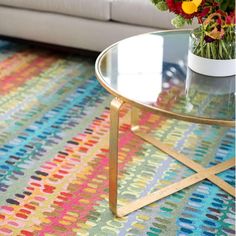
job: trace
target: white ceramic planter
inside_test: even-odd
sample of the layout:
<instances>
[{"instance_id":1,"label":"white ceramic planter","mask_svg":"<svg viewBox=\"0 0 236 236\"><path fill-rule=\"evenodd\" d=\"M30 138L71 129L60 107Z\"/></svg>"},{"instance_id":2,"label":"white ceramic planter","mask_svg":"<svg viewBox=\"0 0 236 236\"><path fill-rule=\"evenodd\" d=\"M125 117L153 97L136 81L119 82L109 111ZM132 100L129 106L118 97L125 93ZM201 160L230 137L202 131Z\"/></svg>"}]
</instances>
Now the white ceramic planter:
<instances>
[{"instance_id":1,"label":"white ceramic planter","mask_svg":"<svg viewBox=\"0 0 236 236\"><path fill-rule=\"evenodd\" d=\"M188 64L189 68L198 73L201 74L209 76L225 77L235 75L236 73L236 61L235 59L225 60L219 60L211 59L200 57L194 54L190 51L188 53Z\"/></svg>"}]
</instances>

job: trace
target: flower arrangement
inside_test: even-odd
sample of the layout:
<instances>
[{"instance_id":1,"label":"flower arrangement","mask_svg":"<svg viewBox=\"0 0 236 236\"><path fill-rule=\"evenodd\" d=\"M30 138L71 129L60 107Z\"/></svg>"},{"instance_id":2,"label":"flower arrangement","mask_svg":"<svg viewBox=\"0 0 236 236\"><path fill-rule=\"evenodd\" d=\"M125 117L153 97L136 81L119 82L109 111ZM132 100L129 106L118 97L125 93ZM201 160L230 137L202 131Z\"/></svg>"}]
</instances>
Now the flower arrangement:
<instances>
[{"instance_id":1,"label":"flower arrangement","mask_svg":"<svg viewBox=\"0 0 236 236\"><path fill-rule=\"evenodd\" d=\"M160 10L164 11L168 10L176 14L176 17L170 22L177 28L182 27L185 23L192 24L193 19L197 18L199 24L199 28L193 31L192 36L193 43L192 47L192 51L195 55L207 58L216 59L222 59L222 60L235 58L235 0L187 0L183 1L179 0L151 0L156 6Z\"/></svg>"}]
</instances>

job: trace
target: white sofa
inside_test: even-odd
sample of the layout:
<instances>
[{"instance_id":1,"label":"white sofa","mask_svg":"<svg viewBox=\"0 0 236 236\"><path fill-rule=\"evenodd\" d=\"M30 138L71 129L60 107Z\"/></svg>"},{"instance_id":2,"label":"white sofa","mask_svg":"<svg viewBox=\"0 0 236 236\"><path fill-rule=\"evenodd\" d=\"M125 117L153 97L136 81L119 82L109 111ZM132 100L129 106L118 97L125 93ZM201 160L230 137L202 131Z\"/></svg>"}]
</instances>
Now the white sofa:
<instances>
[{"instance_id":1,"label":"white sofa","mask_svg":"<svg viewBox=\"0 0 236 236\"><path fill-rule=\"evenodd\" d=\"M0 0L0 35L8 36L36 41L53 44L66 46L95 51L100 51L117 41L130 36L151 31L174 28L170 22L174 15L167 12L161 12L157 10L150 0Z\"/></svg>"}]
</instances>

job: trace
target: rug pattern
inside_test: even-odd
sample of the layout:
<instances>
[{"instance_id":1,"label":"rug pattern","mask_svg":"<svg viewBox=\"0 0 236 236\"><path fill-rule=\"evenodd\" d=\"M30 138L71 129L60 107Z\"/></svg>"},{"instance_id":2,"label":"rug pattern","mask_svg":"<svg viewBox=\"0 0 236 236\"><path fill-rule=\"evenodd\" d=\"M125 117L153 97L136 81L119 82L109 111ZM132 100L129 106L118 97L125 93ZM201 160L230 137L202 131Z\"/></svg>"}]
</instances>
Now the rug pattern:
<instances>
[{"instance_id":1,"label":"rug pattern","mask_svg":"<svg viewBox=\"0 0 236 236\"><path fill-rule=\"evenodd\" d=\"M113 216L108 208L108 147L109 125L109 104L112 98L99 84L94 75L94 60L73 55L57 53L27 45L0 40L0 183L0 235L15 235L19 236L44 235L50 236L61 235L96 235L100 236L125 235L166 235L174 236L201 235L212 236L235 235L235 199L207 180L183 190L120 219ZM126 105L121 112L121 121L119 151L119 204L123 204L192 174L192 171L133 135L130 131L130 107ZM141 116L141 123L147 125L152 131L158 126L158 131L153 131L154 136L207 167L212 166L219 162L232 158L235 153L235 129L194 124L172 120L146 113ZM235 185L235 169L232 168L218 175L232 185ZM174 106L170 94L164 97L170 106ZM194 98L197 104L199 94ZM218 100L214 104L222 102Z\"/></svg>"}]
</instances>

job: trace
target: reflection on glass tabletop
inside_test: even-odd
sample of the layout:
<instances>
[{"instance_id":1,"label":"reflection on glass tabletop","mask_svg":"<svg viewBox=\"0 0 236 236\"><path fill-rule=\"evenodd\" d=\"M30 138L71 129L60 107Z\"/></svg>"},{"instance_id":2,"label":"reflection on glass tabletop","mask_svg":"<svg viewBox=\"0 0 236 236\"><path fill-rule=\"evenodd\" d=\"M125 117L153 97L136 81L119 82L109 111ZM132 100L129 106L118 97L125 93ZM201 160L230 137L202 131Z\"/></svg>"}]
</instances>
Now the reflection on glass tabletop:
<instances>
[{"instance_id":1,"label":"reflection on glass tabletop","mask_svg":"<svg viewBox=\"0 0 236 236\"><path fill-rule=\"evenodd\" d=\"M185 30L183 31L172 31L156 32L135 36L121 41L113 45L101 53L96 63L96 72L99 80L103 86L115 96L123 98L126 101L132 102L155 110L159 110L163 112L169 112L178 115L184 115L188 116L231 121L234 120L235 102L235 76L227 77L211 77L195 73L187 67L187 59L188 49L189 31Z\"/></svg>"}]
</instances>

